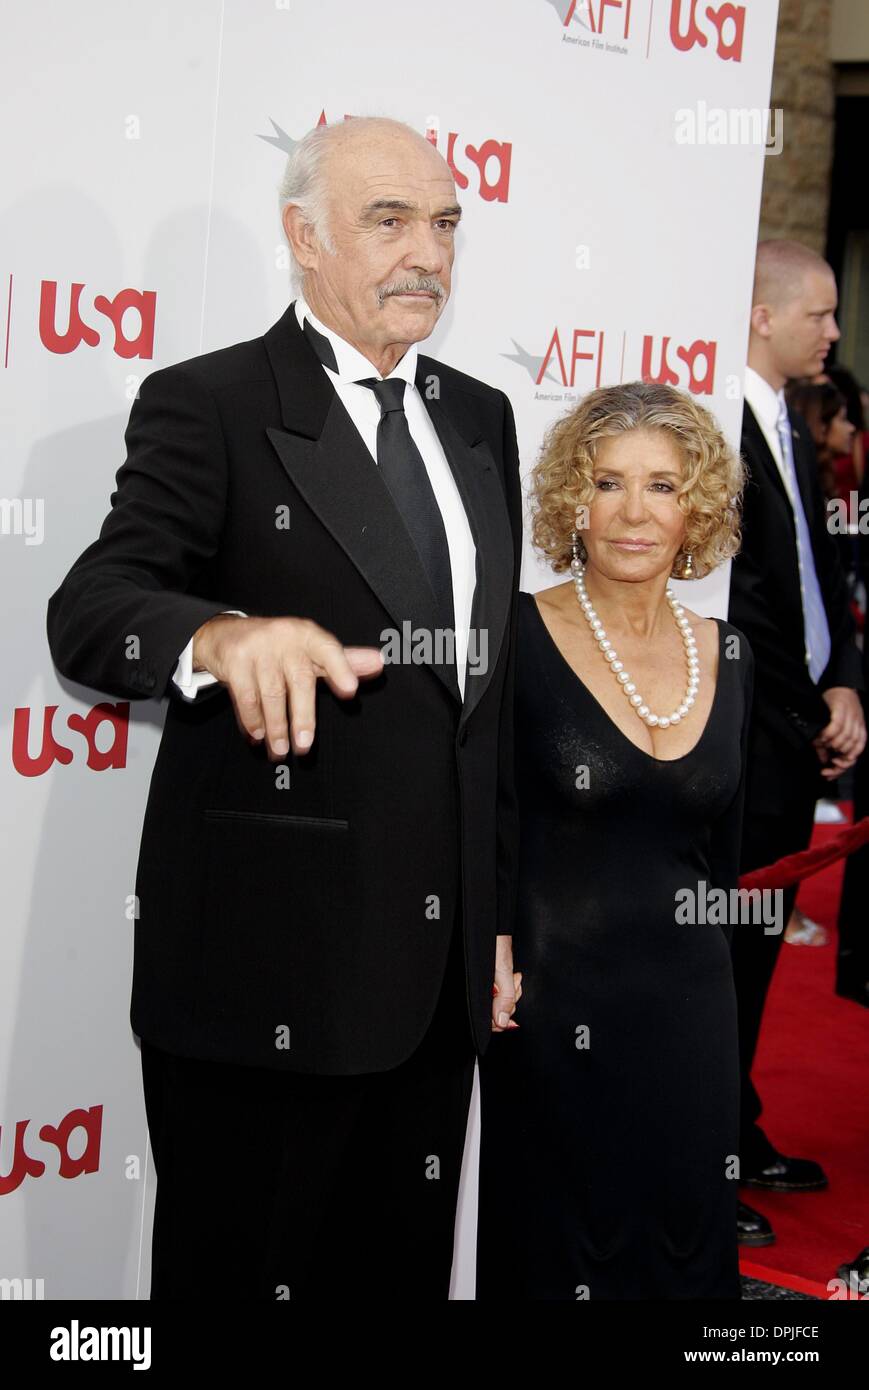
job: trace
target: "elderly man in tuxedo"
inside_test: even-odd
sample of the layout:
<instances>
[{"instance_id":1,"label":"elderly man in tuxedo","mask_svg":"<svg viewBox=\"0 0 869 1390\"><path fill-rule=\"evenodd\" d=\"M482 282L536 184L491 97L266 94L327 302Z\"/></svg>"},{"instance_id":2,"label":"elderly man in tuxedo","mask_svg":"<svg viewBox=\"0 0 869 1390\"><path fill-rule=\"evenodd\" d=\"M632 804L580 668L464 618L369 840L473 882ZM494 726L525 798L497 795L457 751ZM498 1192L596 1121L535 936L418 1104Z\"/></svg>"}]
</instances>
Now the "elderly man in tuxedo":
<instances>
[{"instance_id":1,"label":"elderly man in tuxedo","mask_svg":"<svg viewBox=\"0 0 869 1390\"><path fill-rule=\"evenodd\" d=\"M145 1101L157 1175L151 1298L189 1299L227 1290L244 1299L446 1298L449 1291L455 1213L475 1056L510 1026L521 983L513 976L510 943L517 833L512 774L512 702L521 526L517 441L511 405L501 391L418 352L447 304L460 209L448 163L417 131L387 118L363 118L309 132L290 157L281 191L282 219L301 293L264 335L151 373L133 407L109 515L50 601L47 633L60 672L115 697L171 697L147 803L138 870L131 1024L141 1040Z\"/></svg>"},{"instance_id":2,"label":"elderly man in tuxedo","mask_svg":"<svg viewBox=\"0 0 869 1390\"><path fill-rule=\"evenodd\" d=\"M855 763L867 738L858 691L862 687L861 664L845 581L827 519L811 434L805 422L787 406L783 389L789 378L817 375L838 332L835 317L838 295L830 265L800 243L770 239L759 244L756 261L741 446L750 473L743 500L742 549L732 563L728 617L749 639L756 663L741 866L743 874L809 846L816 800L830 782ZM781 1155L758 1123L762 1107L751 1073L766 997L782 938L745 926L733 932L732 951L738 1006L742 1082L740 1165L742 1181L759 1188L797 1192L826 1186L827 1178L817 1161ZM774 1237L767 1219L743 1203L739 1209L739 1238L747 1244L768 1244ZM789 920L797 889L785 891L782 920Z\"/></svg>"}]
</instances>

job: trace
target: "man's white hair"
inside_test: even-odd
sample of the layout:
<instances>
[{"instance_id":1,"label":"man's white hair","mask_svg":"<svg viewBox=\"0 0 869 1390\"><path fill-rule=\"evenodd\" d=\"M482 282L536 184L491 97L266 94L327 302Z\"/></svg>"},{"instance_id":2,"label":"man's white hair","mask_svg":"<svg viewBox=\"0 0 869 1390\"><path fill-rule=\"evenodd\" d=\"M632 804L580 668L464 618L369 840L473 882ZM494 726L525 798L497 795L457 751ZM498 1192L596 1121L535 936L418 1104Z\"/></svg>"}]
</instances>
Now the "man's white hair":
<instances>
[{"instance_id":1,"label":"man's white hair","mask_svg":"<svg viewBox=\"0 0 869 1390\"><path fill-rule=\"evenodd\" d=\"M360 130L373 127L389 127L403 131L423 141L427 138L408 124L389 117L379 116L354 117L349 121L316 126L305 134L288 157L279 188L279 208L281 215L286 204L298 206L313 229L319 244L330 254L335 254L335 247L328 225L328 181L324 156L336 141L346 137L349 130ZM305 270L298 262L289 244L293 293L302 293Z\"/></svg>"}]
</instances>

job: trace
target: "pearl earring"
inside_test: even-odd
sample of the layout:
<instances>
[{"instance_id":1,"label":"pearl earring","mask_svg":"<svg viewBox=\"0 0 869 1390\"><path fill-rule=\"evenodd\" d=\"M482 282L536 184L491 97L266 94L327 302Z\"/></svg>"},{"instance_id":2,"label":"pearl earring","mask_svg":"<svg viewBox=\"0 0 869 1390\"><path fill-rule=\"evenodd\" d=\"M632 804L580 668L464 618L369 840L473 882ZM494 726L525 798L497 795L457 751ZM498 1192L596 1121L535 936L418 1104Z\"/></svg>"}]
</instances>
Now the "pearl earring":
<instances>
[{"instance_id":1,"label":"pearl earring","mask_svg":"<svg viewBox=\"0 0 869 1390\"><path fill-rule=\"evenodd\" d=\"M587 558L587 552L584 544L580 541L576 530L571 531L571 563L570 565L571 573L575 575L581 570L582 566ZM582 549L579 548L581 544Z\"/></svg>"}]
</instances>

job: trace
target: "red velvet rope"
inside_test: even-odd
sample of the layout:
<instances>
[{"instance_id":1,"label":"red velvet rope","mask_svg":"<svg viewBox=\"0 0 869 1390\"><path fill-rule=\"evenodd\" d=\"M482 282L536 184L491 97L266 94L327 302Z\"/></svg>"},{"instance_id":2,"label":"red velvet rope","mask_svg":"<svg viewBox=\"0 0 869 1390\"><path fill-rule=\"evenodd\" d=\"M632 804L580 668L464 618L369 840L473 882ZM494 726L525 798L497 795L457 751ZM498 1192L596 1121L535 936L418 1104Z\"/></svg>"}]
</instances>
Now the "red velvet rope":
<instances>
[{"instance_id":1,"label":"red velvet rope","mask_svg":"<svg viewBox=\"0 0 869 1390\"><path fill-rule=\"evenodd\" d=\"M839 859L850 855L869 841L869 815L854 824L847 826L823 844L782 858L773 864L750 872L740 877L739 886L746 889L761 888L784 889L825 868Z\"/></svg>"}]
</instances>

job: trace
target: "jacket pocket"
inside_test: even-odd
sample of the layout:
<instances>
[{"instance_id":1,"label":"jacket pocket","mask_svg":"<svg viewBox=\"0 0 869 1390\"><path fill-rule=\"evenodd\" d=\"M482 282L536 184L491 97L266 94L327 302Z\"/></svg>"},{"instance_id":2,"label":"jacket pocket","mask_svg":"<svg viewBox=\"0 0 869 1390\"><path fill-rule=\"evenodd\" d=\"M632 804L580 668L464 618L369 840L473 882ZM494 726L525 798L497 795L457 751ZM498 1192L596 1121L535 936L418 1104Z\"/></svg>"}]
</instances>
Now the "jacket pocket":
<instances>
[{"instance_id":1,"label":"jacket pocket","mask_svg":"<svg viewBox=\"0 0 869 1390\"><path fill-rule=\"evenodd\" d=\"M258 822L277 825L302 826L340 830L349 830L349 820L340 818L318 817L211 808L206 808L203 812L204 818L215 821L227 821Z\"/></svg>"},{"instance_id":2,"label":"jacket pocket","mask_svg":"<svg viewBox=\"0 0 869 1390\"><path fill-rule=\"evenodd\" d=\"M358 970L360 924L358 906L358 845L347 820L205 807L198 944L199 950L195 1016L203 1026L219 1029L234 1019L254 1020L262 1041L281 1024L293 1029L293 1039L309 1039L321 1016L346 1005L346 994Z\"/></svg>"}]
</instances>

